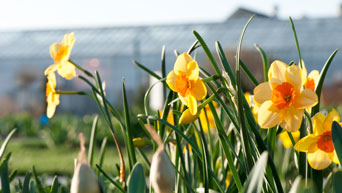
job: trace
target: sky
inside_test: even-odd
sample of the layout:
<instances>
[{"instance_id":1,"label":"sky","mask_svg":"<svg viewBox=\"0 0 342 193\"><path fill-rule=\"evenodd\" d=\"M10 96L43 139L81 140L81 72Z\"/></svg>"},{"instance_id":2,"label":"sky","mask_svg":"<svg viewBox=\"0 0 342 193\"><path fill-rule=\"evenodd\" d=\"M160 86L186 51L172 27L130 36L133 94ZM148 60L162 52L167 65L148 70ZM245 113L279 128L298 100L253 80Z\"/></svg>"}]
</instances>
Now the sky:
<instances>
[{"instance_id":1,"label":"sky","mask_svg":"<svg viewBox=\"0 0 342 193\"><path fill-rule=\"evenodd\" d=\"M173 0L171 1L159 0L60 0L0 0L0 31L64 28L120 26L141 25L192 23L207 22L219 22L223 21L239 7L247 8L261 13L272 14L275 6L278 6L278 16L283 19L287 19L289 15L294 18L311 17L333 17L337 15L342 0L209 0Z\"/></svg>"}]
</instances>

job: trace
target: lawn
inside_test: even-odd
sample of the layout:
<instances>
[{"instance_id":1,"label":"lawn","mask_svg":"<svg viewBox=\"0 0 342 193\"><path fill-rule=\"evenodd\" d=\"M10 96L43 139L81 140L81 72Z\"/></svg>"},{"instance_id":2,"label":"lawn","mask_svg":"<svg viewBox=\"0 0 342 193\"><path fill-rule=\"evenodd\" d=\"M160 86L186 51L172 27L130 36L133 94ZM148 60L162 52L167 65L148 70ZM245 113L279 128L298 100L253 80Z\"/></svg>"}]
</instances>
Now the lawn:
<instances>
[{"instance_id":1,"label":"lawn","mask_svg":"<svg viewBox=\"0 0 342 193\"><path fill-rule=\"evenodd\" d=\"M38 173L52 175L56 174L61 175L70 175L73 173L74 165L74 159L76 158L79 151L79 147L69 147L66 145L62 145L55 147L51 148L47 147L43 140L38 138L22 138L11 140L6 150L6 153L12 152L11 157L9 164L10 171L17 170L19 174L24 174L32 169L32 166L35 166ZM115 147L109 147L109 144L106 148L103 166L104 170L109 173L113 173L117 171L115 164L119 164L119 159ZM94 156L94 164L99 163L99 148L96 148Z\"/></svg>"}]
</instances>

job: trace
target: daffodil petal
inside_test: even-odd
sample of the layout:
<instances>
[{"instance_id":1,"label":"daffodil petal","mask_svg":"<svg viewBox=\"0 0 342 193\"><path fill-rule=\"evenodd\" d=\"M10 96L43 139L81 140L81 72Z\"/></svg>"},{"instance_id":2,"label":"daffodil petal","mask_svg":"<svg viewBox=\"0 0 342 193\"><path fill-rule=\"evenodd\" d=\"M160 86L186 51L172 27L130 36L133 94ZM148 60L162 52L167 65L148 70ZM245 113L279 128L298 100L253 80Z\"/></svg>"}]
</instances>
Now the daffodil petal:
<instances>
[{"instance_id":1,"label":"daffodil petal","mask_svg":"<svg viewBox=\"0 0 342 193\"><path fill-rule=\"evenodd\" d=\"M70 33L71 34L67 33L66 33L63 38L62 42L64 45L68 45L68 46L72 47L75 41L74 32Z\"/></svg>"},{"instance_id":2,"label":"daffodil petal","mask_svg":"<svg viewBox=\"0 0 342 193\"><path fill-rule=\"evenodd\" d=\"M176 83L177 74L172 70L167 76L166 82L170 88L172 90L176 92L177 92L177 88Z\"/></svg>"},{"instance_id":3,"label":"daffodil petal","mask_svg":"<svg viewBox=\"0 0 342 193\"><path fill-rule=\"evenodd\" d=\"M300 94L300 95L295 98L295 100L294 104L295 108L302 109L309 107L312 107L318 103L318 98L315 92L309 89L304 89Z\"/></svg>"},{"instance_id":4,"label":"daffodil petal","mask_svg":"<svg viewBox=\"0 0 342 193\"><path fill-rule=\"evenodd\" d=\"M295 87L296 90L300 90L302 86L303 80L302 82L301 70L297 65L293 65L288 67L287 66L285 73L285 78L286 82L290 83L291 84Z\"/></svg>"},{"instance_id":5,"label":"daffodil petal","mask_svg":"<svg viewBox=\"0 0 342 193\"><path fill-rule=\"evenodd\" d=\"M68 80L70 80L76 76L76 73L75 66L69 62L63 62L65 63L60 63L57 72L64 78Z\"/></svg>"},{"instance_id":6,"label":"daffodil petal","mask_svg":"<svg viewBox=\"0 0 342 193\"><path fill-rule=\"evenodd\" d=\"M264 102L261 106L258 113L258 122L261 128L270 128L276 125L280 122L280 117L279 112L276 111L276 107L272 106L272 101L269 100L269 101Z\"/></svg>"},{"instance_id":7,"label":"daffodil petal","mask_svg":"<svg viewBox=\"0 0 342 193\"><path fill-rule=\"evenodd\" d=\"M188 102L187 98L182 96L178 93L178 96L182 103L186 106L188 106Z\"/></svg>"},{"instance_id":8,"label":"daffodil petal","mask_svg":"<svg viewBox=\"0 0 342 193\"><path fill-rule=\"evenodd\" d=\"M328 153L325 152L318 149L316 152L312 153L308 153L307 155L308 161L311 167L317 170L322 170L328 167L331 163L332 162L329 157Z\"/></svg>"},{"instance_id":9,"label":"daffodil petal","mask_svg":"<svg viewBox=\"0 0 342 193\"><path fill-rule=\"evenodd\" d=\"M204 110L202 109L200 112L199 117L201 124L202 127L204 132L207 133L208 133L208 128L209 130L208 123L207 118L206 118Z\"/></svg>"},{"instance_id":10,"label":"daffodil petal","mask_svg":"<svg viewBox=\"0 0 342 193\"><path fill-rule=\"evenodd\" d=\"M333 121L341 122L340 121L340 117L338 113L335 109L332 109L328 114L324 121L323 126L325 132L327 131L331 131L331 129Z\"/></svg>"},{"instance_id":11,"label":"daffodil petal","mask_svg":"<svg viewBox=\"0 0 342 193\"><path fill-rule=\"evenodd\" d=\"M52 118L55 112L56 106L57 105L51 104L48 103L47 108L47 116L48 118Z\"/></svg>"},{"instance_id":12,"label":"daffodil petal","mask_svg":"<svg viewBox=\"0 0 342 193\"><path fill-rule=\"evenodd\" d=\"M329 157L331 160L332 161L337 164L340 164L338 157L335 150L331 153L329 153Z\"/></svg>"},{"instance_id":13,"label":"daffodil petal","mask_svg":"<svg viewBox=\"0 0 342 193\"><path fill-rule=\"evenodd\" d=\"M254 91L254 98L253 96L254 101L257 105L261 106L261 104L268 100L271 100L272 96L272 91L269 82L264 82L255 87Z\"/></svg>"},{"instance_id":14,"label":"daffodil petal","mask_svg":"<svg viewBox=\"0 0 342 193\"><path fill-rule=\"evenodd\" d=\"M194 121L198 116L196 113L195 115L191 114L191 113L189 109L186 109L182 114L179 121L179 124L188 124Z\"/></svg>"},{"instance_id":15,"label":"daffodil petal","mask_svg":"<svg viewBox=\"0 0 342 193\"><path fill-rule=\"evenodd\" d=\"M279 138L282 142L284 147L287 148L293 147L292 146L292 142L287 132L288 131L285 131L279 134Z\"/></svg>"},{"instance_id":16,"label":"daffodil petal","mask_svg":"<svg viewBox=\"0 0 342 193\"><path fill-rule=\"evenodd\" d=\"M282 120L280 124L281 127L285 130L290 132L294 132L297 131L300 126L304 114L304 110L303 109L299 109L289 108L287 113L286 116L282 116Z\"/></svg>"},{"instance_id":17,"label":"daffodil petal","mask_svg":"<svg viewBox=\"0 0 342 193\"><path fill-rule=\"evenodd\" d=\"M53 64L51 65L47 68L46 69L44 72L44 75L49 75L47 74L54 73L58 68L58 64Z\"/></svg>"},{"instance_id":18,"label":"daffodil petal","mask_svg":"<svg viewBox=\"0 0 342 193\"><path fill-rule=\"evenodd\" d=\"M286 81L285 76L286 69L288 66L284 62L277 60L275 60L271 65L269 69L268 74L269 80L272 88L274 88L280 84L281 84Z\"/></svg>"},{"instance_id":19,"label":"daffodil petal","mask_svg":"<svg viewBox=\"0 0 342 193\"><path fill-rule=\"evenodd\" d=\"M312 119L313 127L313 131L315 134L316 135L320 135L324 133L325 132L324 129L323 124L325 119L325 115L324 114L319 112L320 113L316 113L313 117Z\"/></svg>"},{"instance_id":20,"label":"daffodil petal","mask_svg":"<svg viewBox=\"0 0 342 193\"><path fill-rule=\"evenodd\" d=\"M187 95L188 102L188 106L191 114L194 115L196 115L197 111L197 101L193 96L189 94L190 95Z\"/></svg>"},{"instance_id":21,"label":"daffodil petal","mask_svg":"<svg viewBox=\"0 0 342 193\"><path fill-rule=\"evenodd\" d=\"M197 80L199 75L199 70L197 62L195 60L191 61L191 62L187 64L187 74L186 74L189 80Z\"/></svg>"},{"instance_id":22,"label":"daffodil petal","mask_svg":"<svg viewBox=\"0 0 342 193\"><path fill-rule=\"evenodd\" d=\"M310 78L314 80L315 84L315 86L316 86L318 82L317 82L320 75L318 70L314 70L310 72L308 76L308 78Z\"/></svg>"},{"instance_id":23,"label":"daffodil petal","mask_svg":"<svg viewBox=\"0 0 342 193\"><path fill-rule=\"evenodd\" d=\"M185 53L182 54L178 56L174 65L174 70L177 75L180 75L187 74L187 68L189 63L193 60L191 56L189 54Z\"/></svg>"},{"instance_id":24,"label":"daffodil petal","mask_svg":"<svg viewBox=\"0 0 342 193\"><path fill-rule=\"evenodd\" d=\"M50 47L50 56L54 59L56 56L59 50L63 45L62 43L53 43Z\"/></svg>"},{"instance_id":25,"label":"daffodil petal","mask_svg":"<svg viewBox=\"0 0 342 193\"><path fill-rule=\"evenodd\" d=\"M318 137L313 135L312 133L311 135L309 135L301 139L295 144L294 149L298 151L304 152L308 152L309 149L311 145L317 142Z\"/></svg>"},{"instance_id":26,"label":"daffodil petal","mask_svg":"<svg viewBox=\"0 0 342 193\"><path fill-rule=\"evenodd\" d=\"M301 72L301 76L303 81L306 80L307 76L307 71L304 61L302 60L303 69L302 67Z\"/></svg>"},{"instance_id":27,"label":"daffodil petal","mask_svg":"<svg viewBox=\"0 0 342 193\"><path fill-rule=\"evenodd\" d=\"M199 79L195 80L190 80L191 84L191 89L189 89L191 94L195 99L200 100L204 99L205 98L207 94L207 90L205 86L203 81Z\"/></svg>"}]
</instances>

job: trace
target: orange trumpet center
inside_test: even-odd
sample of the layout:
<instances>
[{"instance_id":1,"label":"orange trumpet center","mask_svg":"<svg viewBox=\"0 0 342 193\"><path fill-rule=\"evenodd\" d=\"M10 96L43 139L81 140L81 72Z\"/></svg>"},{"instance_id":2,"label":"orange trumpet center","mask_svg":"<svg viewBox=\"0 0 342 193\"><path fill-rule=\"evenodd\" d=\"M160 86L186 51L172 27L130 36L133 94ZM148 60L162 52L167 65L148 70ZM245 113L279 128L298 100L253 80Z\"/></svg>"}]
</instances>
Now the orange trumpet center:
<instances>
[{"instance_id":1,"label":"orange trumpet center","mask_svg":"<svg viewBox=\"0 0 342 193\"><path fill-rule=\"evenodd\" d=\"M334 147L331 134L331 131L327 131L329 132L326 132L319 136L317 143L319 149L328 153L330 153L334 151Z\"/></svg>"},{"instance_id":2,"label":"orange trumpet center","mask_svg":"<svg viewBox=\"0 0 342 193\"><path fill-rule=\"evenodd\" d=\"M305 88L309 89L313 91L314 91L315 87L315 83L314 79L310 78L307 78L305 85Z\"/></svg>"},{"instance_id":3,"label":"orange trumpet center","mask_svg":"<svg viewBox=\"0 0 342 193\"><path fill-rule=\"evenodd\" d=\"M58 63L59 62L67 55L68 51L68 46L63 46L59 48L57 53L54 59L55 63Z\"/></svg>"},{"instance_id":4,"label":"orange trumpet center","mask_svg":"<svg viewBox=\"0 0 342 193\"><path fill-rule=\"evenodd\" d=\"M177 92L180 93L181 96L185 97L185 96L187 92L187 90L191 88L191 84L190 80L185 76L187 75L181 75L177 76L175 81L176 85Z\"/></svg>"},{"instance_id":5,"label":"orange trumpet center","mask_svg":"<svg viewBox=\"0 0 342 193\"><path fill-rule=\"evenodd\" d=\"M295 94L295 90L293 86L289 83L287 82L285 82L273 89L272 94L272 99L271 99L273 103L278 109L282 109L289 106L290 105L294 102Z\"/></svg>"}]
</instances>

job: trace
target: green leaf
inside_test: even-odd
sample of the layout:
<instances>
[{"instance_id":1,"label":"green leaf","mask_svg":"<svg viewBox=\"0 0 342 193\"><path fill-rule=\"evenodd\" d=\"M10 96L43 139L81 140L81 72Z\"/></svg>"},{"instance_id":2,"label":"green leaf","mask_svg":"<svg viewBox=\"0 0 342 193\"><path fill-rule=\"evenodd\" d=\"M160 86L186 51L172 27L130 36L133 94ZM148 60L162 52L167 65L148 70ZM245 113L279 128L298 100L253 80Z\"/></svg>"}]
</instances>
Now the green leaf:
<instances>
[{"instance_id":1,"label":"green leaf","mask_svg":"<svg viewBox=\"0 0 342 193\"><path fill-rule=\"evenodd\" d=\"M342 129L338 122L334 121L332 125L332 127L331 131L334 147L337 155L340 162L341 164L342 158Z\"/></svg>"},{"instance_id":2,"label":"green leaf","mask_svg":"<svg viewBox=\"0 0 342 193\"><path fill-rule=\"evenodd\" d=\"M91 132L89 147L88 154L88 162L91 167L93 165L94 149L95 145L94 147L94 141L96 136L96 132L97 124L99 117L97 114L94 118Z\"/></svg>"},{"instance_id":3,"label":"green leaf","mask_svg":"<svg viewBox=\"0 0 342 193\"><path fill-rule=\"evenodd\" d=\"M38 177L35 167L35 166L32 167L32 171L37 187L37 188L39 192L40 193L45 193L45 191L39 178Z\"/></svg>"},{"instance_id":4,"label":"green leaf","mask_svg":"<svg viewBox=\"0 0 342 193\"><path fill-rule=\"evenodd\" d=\"M243 103L244 97L242 93L241 77L240 68L241 65L240 60L240 55L242 43L243 38L248 25L254 17L256 15L253 15L247 22L244 27L241 33L236 53L236 70L237 92L237 100L239 127L241 130L242 146L244 155L247 160L246 165L247 170L251 170L250 169L253 165L253 160L251 152L251 148L249 142L249 135L250 135L247 129L245 122L245 116L244 112Z\"/></svg>"},{"instance_id":5,"label":"green leaf","mask_svg":"<svg viewBox=\"0 0 342 193\"><path fill-rule=\"evenodd\" d=\"M57 193L59 185L57 176L55 176L53 180L52 187L51 185L50 193Z\"/></svg>"},{"instance_id":6,"label":"green leaf","mask_svg":"<svg viewBox=\"0 0 342 193\"><path fill-rule=\"evenodd\" d=\"M0 167L1 186L2 190L1 192L4 193L10 193L9 175L8 170L8 159L5 159L2 163Z\"/></svg>"},{"instance_id":7,"label":"green leaf","mask_svg":"<svg viewBox=\"0 0 342 193\"><path fill-rule=\"evenodd\" d=\"M31 175L30 172L26 172L25 178L24 181L22 193L30 193L30 189L29 187L30 183L30 179Z\"/></svg>"},{"instance_id":8,"label":"green leaf","mask_svg":"<svg viewBox=\"0 0 342 193\"><path fill-rule=\"evenodd\" d=\"M261 192L264 179L265 167L266 169L268 157L268 152L266 151L262 153L259 158L248 177L248 178L245 184L244 185L244 191L242 192L253 193L259 193Z\"/></svg>"},{"instance_id":9,"label":"green leaf","mask_svg":"<svg viewBox=\"0 0 342 193\"><path fill-rule=\"evenodd\" d=\"M102 173L104 177L108 180L119 190L123 193L126 193L126 191L115 181L110 177L109 176L100 166L96 164L97 169Z\"/></svg>"},{"instance_id":10,"label":"green leaf","mask_svg":"<svg viewBox=\"0 0 342 193\"><path fill-rule=\"evenodd\" d=\"M216 48L218 56L220 60L221 64L223 67L223 68L227 73L233 86L235 87L236 85L236 81L235 76L230 66L226 57L222 48L221 44L217 41L216 44Z\"/></svg>"},{"instance_id":11,"label":"green leaf","mask_svg":"<svg viewBox=\"0 0 342 193\"><path fill-rule=\"evenodd\" d=\"M126 127L126 131L127 137L126 135L127 142L127 146L130 163L130 167L132 170L133 165L137 162L135 154L135 150L133 144L132 128L131 125L129 111L127 99L126 89L125 84L125 80L123 79L122 83L123 101L124 115Z\"/></svg>"},{"instance_id":12,"label":"green leaf","mask_svg":"<svg viewBox=\"0 0 342 193\"><path fill-rule=\"evenodd\" d=\"M264 81L267 82L268 80L268 76L269 62L268 58L264 50L256 44L255 45L255 46L260 55L262 59L263 65L264 77Z\"/></svg>"},{"instance_id":13,"label":"green leaf","mask_svg":"<svg viewBox=\"0 0 342 193\"><path fill-rule=\"evenodd\" d=\"M301 54L300 50L297 36L294 24L291 17L289 17L289 18L293 32L293 33L295 40L297 50L299 61L299 66L303 69L302 59L301 58Z\"/></svg>"},{"instance_id":14,"label":"green leaf","mask_svg":"<svg viewBox=\"0 0 342 193\"><path fill-rule=\"evenodd\" d=\"M15 133L16 129L13 129L8 135L2 145L0 149L0 161L2 157L3 157L4 153L9 141L13 135Z\"/></svg>"},{"instance_id":15,"label":"green leaf","mask_svg":"<svg viewBox=\"0 0 342 193\"><path fill-rule=\"evenodd\" d=\"M99 162L99 166L102 167L104 159L106 147L107 141L107 137L105 137L102 142L100 150Z\"/></svg>"},{"instance_id":16,"label":"green leaf","mask_svg":"<svg viewBox=\"0 0 342 193\"><path fill-rule=\"evenodd\" d=\"M340 170L336 172L333 175L333 188L335 193L340 193L342 189L342 171Z\"/></svg>"},{"instance_id":17,"label":"green leaf","mask_svg":"<svg viewBox=\"0 0 342 193\"><path fill-rule=\"evenodd\" d=\"M319 112L320 102L320 98L322 90L325 77L333 59L335 56L338 50L336 49L330 56L323 67L320 73L320 74L319 78L317 82L318 82L315 88L315 91L318 97L318 101L317 105L316 105L312 108L312 112L311 114L312 116Z\"/></svg>"},{"instance_id":18,"label":"green leaf","mask_svg":"<svg viewBox=\"0 0 342 193\"><path fill-rule=\"evenodd\" d=\"M253 74L248 68L242 61L243 60L240 60L240 64L243 70L254 85L255 86L257 86L259 83Z\"/></svg>"},{"instance_id":19,"label":"green leaf","mask_svg":"<svg viewBox=\"0 0 342 193\"><path fill-rule=\"evenodd\" d=\"M143 70L145 71L152 76L158 79L158 80L162 78L161 77L149 69L143 65L136 61L133 61L134 65L135 64Z\"/></svg>"},{"instance_id":20,"label":"green leaf","mask_svg":"<svg viewBox=\"0 0 342 193\"><path fill-rule=\"evenodd\" d=\"M146 184L144 172L142 164L138 163L136 163L128 179L128 193L145 193L146 189Z\"/></svg>"},{"instance_id":21,"label":"green leaf","mask_svg":"<svg viewBox=\"0 0 342 193\"><path fill-rule=\"evenodd\" d=\"M18 171L17 170L13 170L9 176L10 183L14 180L16 176Z\"/></svg>"},{"instance_id":22,"label":"green leaf","mask_svg":"<svg viewBox=\"0 0 342 193\"><path fill-rule=\"evenodd\" d=\"M218 75L220 76L221 74L217 64L209 48L203 39L198 32L194 30L193 33L201 45L204 51L209 59L209 60L211 63L214 69L217 74Z\"/></svg>"}]
</instances>

